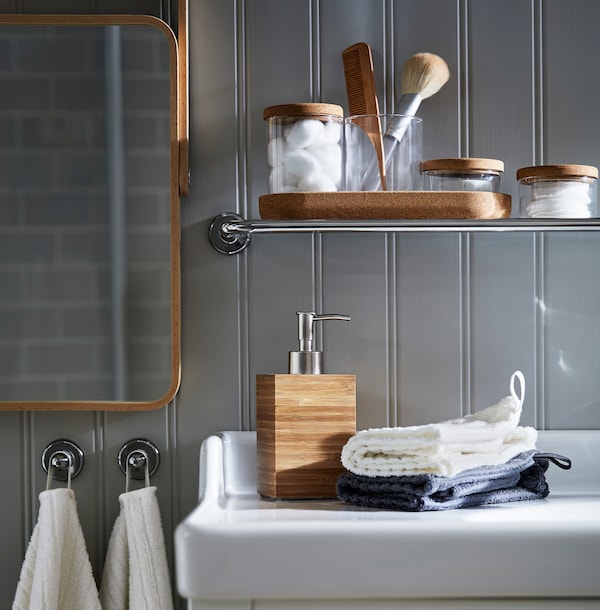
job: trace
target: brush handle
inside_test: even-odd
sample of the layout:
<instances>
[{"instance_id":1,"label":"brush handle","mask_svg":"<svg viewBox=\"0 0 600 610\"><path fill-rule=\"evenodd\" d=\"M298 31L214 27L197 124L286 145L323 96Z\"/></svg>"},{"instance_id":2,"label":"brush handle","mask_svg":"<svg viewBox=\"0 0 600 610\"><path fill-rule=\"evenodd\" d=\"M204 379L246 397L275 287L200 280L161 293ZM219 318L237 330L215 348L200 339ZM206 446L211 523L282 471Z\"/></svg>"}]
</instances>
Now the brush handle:
<instances>
[{"instance_id":1,"label":"brush handle","mask_svg":"<svg viewBox=\"0 0 600 610\"><path fill-rule=\"evenodd\" d=\"M391 159L398 144L402 139L410 123L410 118L414 117L420 105L422 98L419 94L402 94L395 110L395 114L402 115L393 118L388 125L383 139L384 145L384 165L386 172L390 165ZM365 191L374 191L379 190L381 183L378 165L375 158L369 165L360 183L360 190Z\"/></svg>"}]
</instances>

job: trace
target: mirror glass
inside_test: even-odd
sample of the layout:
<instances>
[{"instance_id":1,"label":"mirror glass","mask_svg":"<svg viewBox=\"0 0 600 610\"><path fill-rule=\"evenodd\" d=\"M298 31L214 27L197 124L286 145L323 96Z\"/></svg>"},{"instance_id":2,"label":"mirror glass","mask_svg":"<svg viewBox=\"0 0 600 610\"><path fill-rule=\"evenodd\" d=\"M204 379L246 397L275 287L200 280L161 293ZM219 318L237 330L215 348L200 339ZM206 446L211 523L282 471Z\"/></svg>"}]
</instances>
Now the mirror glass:
<instances>
[{"instance_id":1,"label":"mirror glass","mask_svg":"<svg viewBox=\"0 0 600 610\"><path fill-rule=\"evenodd\" d=\"M172 397L178 383L178 348L174 269L179 228L172 221L177 203L173 190L173 132L176 128L173 90L174 46L163 30L147 24L109 25L64 25L0 24L0 293L0 401L129 401L146 403Z\"/></svg>"}]
</instances>

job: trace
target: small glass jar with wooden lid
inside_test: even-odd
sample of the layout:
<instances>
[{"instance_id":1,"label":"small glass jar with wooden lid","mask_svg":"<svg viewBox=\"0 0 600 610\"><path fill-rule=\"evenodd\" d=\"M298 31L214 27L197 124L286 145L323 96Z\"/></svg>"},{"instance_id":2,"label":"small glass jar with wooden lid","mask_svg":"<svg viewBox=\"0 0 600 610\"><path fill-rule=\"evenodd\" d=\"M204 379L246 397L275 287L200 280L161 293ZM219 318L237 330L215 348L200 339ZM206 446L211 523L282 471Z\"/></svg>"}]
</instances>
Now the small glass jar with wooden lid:
<instances>
[{"instance_id":1,"label":"small glass jar with wooden lid","mask_svg":"<svg viewBox=\"0 0 600 610\"><path fill-rule=\"evenodd\" d=\"M504 170L504 164L501 160L482 158L447 158L445 159L436 159L424 161L422 167L426 179L425 184L427 190L434 191L472 191L499 192L501 177Z\"/></svg>"},{"instance_id":2,"label":"small glass jar with wooden lid","mask_svg":"<svg viewBox=\"0 0 600 610\"><path fill-rule=\"evenodd\" d=\"M572 164L559 164L557 165L544 165L525 167L518 170L516 176L519 183L520 215L524 217L541 218L589 218L597 216L597 190L598 168L593 166Z\"/></svg>"}]
</instances>

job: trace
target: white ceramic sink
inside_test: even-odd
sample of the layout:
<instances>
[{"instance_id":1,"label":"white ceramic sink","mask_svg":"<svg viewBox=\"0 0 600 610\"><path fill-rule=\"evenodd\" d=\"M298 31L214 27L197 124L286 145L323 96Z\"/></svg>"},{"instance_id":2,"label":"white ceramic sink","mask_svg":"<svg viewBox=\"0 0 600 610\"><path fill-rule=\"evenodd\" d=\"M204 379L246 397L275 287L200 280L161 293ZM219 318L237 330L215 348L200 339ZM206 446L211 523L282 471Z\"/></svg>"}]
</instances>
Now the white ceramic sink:
<instances>
[{"instance_id":1,"label":"white ceramic sink","mask_svg":"<svg viewBox=\"0 0 600 610\"><path fill-rule=\"evenodd\" d=\"M273 501L261 499L256 492L255 456L257 439L254 432L225 432L204 440L200 458L200 503L177 529L175 538L177 585L180 594L189 600L440 598L600 598L600 431L549 431L539 433L538 449L564 454L573 460L573 468L566 472L550 464L547 477L551 492L545 500L439 512L411 513L361 509L335 501Z\"/></svg>"}]
</instances>

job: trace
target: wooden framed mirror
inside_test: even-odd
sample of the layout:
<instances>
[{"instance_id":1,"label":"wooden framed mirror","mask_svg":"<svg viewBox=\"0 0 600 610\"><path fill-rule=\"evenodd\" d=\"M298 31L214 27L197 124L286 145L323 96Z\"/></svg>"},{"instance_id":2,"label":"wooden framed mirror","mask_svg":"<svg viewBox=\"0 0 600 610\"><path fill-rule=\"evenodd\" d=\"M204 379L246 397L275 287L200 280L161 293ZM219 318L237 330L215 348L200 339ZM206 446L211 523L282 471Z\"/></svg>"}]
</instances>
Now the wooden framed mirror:
<instances>
[{"instance_id":1,"label":"wooden framed mirror","mask_svg":"<svg viewBox=\"0 0 600 610\"><path fill-rule=\"evenodd\" d=\"M180 192L187 193L186 86L184 61L178 61L178 43L172 30L160 19L148 16L0 15L0 159L0 410L147 410L162 407L174 398L180 384Z\"/></svg>"}]
</instances>

